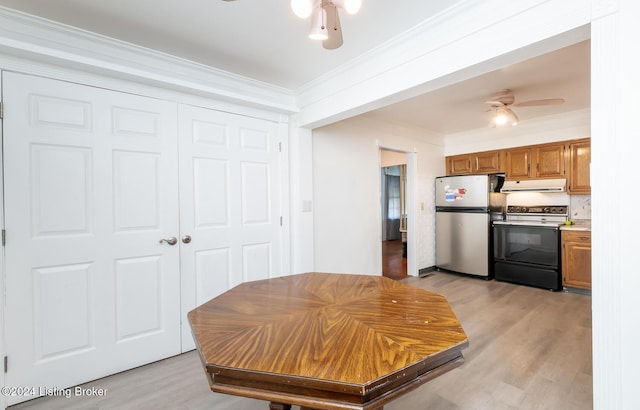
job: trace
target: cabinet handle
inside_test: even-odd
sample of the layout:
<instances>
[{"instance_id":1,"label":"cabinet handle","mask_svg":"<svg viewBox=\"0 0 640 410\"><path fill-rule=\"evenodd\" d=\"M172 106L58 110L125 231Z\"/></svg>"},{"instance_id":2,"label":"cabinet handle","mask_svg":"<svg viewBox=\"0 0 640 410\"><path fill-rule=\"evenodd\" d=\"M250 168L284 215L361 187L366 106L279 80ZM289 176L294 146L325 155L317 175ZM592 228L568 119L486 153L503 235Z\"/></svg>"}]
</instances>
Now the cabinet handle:
<instances>
[{"instance_id":1,"label":"cabinet handle","mask_svg":"<svg viewBox=\"0 0 640 410\"><path fill-rule=\"evenodd\" d=\"M591 239L587 236L581 236L580 239L583 240L588 240Z\"/></svg>"}]
</instances>

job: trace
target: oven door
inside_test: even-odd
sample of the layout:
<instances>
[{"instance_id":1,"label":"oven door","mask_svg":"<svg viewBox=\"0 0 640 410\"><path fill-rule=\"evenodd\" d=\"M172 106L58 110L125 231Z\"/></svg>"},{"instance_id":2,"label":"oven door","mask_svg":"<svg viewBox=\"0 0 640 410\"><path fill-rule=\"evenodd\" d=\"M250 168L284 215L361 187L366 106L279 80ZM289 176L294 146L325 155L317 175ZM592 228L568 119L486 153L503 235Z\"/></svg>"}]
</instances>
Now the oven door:
<instances>
[{"instance_id":1,"label":"oven door","mask_svg":"<svg viewBox=\"0 0 640 410\"><path fill-rule=\"evenodd\" d=\"M553 226L517 225L501 224L494 224L493 236L494 242L494 261L514 262L556 268L559 266L559 227Z\"/></svg>"}]
</instances>

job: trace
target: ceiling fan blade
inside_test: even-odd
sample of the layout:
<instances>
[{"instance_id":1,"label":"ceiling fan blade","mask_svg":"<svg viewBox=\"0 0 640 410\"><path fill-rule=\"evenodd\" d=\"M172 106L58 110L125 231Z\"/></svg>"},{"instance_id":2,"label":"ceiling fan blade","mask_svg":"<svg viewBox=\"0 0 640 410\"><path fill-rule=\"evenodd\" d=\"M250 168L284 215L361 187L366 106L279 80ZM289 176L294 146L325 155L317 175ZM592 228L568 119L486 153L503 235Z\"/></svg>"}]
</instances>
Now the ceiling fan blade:
<instances>
[{"instance_id":1,"label":"ceiling fan blade","mask_svg":"<svg viewBox=\"0 0 640 410\"><path fill-rule=\"evenodd\" d=\"M337 8L333 4L329 4L325 6L326 10L327 20L327 26L328 38L322 42L324 49L336 49L340 47L343 43L343 39L342 32Z\"/></svg>"},{"instance_id":2,"label":"ceiling fan blade","mask_svg":"<svg viewBox=\"0 0 640 410\"><path fill-rule=\"evenodd\" d=\"M487 104L488 104L493 107L500 107L508 105L502 101L496 100L488 100L484 102Z\"/></svg>"},{"instance_id":3,"label":"ceiling fan blade","mask_svg":"<svg viewBox=\"0 0 640 410\"><path fill-rule=\"evenodd\" d=\"M526 101L514 104L514 106L522 107L533 106L559 105L564 104L565 100L561 98L556 98L552 99L548 99L534 100Z\"/></svg>"},{"instance_id":4,"label":"ceiling fan blade","mask_svg":"<svg viewBox=\"0 0 640 410\"><path fill-rule=\"evenodd\" d=\"M510 105L514 103L514 97L509 89L505 89L495 93L489 100L484 102L494 106L506 106Z\"/></svg>"}]
</instances>

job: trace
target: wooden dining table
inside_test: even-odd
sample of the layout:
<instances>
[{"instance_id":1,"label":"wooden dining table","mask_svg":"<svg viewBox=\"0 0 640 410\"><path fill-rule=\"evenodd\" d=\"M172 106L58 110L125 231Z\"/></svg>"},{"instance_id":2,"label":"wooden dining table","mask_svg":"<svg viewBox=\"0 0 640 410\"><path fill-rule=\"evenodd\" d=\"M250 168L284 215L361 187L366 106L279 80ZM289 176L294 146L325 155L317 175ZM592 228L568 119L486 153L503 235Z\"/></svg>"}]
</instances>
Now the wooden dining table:
<instances>
[{"instance_id":1,"label":"wooden dining table","mask_svg":"<svg viewBox=\"0 0 640 410\"><path fill-rule=\"evenodd\" d=\"M439 294L379 276L311 272L307 273L242 283L187 313L199 354L212 391L268 401L271 410L288 410L293 404L305 409L342 410L378 410L393 400L463 363L462 350L468 346L468 338L446 299Z\"/></svg>"}]
</instances>

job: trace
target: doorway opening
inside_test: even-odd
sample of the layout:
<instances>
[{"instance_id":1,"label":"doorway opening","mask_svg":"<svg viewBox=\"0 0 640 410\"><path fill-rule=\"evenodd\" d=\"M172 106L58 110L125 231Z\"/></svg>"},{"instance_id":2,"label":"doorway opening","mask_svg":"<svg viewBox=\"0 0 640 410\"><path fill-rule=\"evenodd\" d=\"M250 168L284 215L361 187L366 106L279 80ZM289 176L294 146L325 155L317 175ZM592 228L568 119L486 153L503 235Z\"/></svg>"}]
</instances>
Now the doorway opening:
<instances>
[{"instance_id":1,"label":"doorway opening","mask_svg":"<svg viewBox=\"0 0 640 410\"><path fill-rule=\"evenodd\" d=\"M395 279L402 279L407 277L407 164L406 153L382 149L380 150L381 162L380 176L381 180L381 214L382 236L382 270L383 276Z\"/></svg>"}]
</instances>

